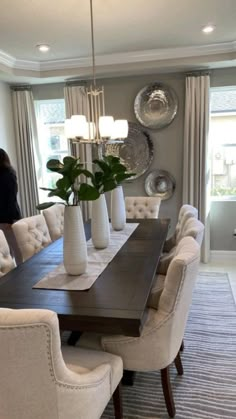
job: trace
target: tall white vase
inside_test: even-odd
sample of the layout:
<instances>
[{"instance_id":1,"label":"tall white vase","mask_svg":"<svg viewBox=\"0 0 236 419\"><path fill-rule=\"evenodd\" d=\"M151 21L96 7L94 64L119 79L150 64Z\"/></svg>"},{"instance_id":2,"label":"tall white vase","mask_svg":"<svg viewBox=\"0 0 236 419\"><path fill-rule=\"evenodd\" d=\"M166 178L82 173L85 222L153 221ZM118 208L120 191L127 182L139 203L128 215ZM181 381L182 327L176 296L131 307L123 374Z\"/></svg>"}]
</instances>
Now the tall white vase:
<instances>
[{"instance_id":1,"label":"tall white vase","mask_svg":"<svg viewBox=\"0 0 236 419\"><path fill-rule=\"evenodd\" d=\"M87 246L82 216L81 210L79 206L66 206L64 214L64 241L63 245L64 255L64 264L66 272L71 275L79 275L85 272L87 267Z\"/></svg>"},{"instance_id":2,"label":"tall white vase","mask_svg":"<svg viewBox=\"0 0 236 419\"><path fill-rule=\"evenodd\" d=\"M110 236L110 230L109 221L106 202L104 194L101 194L98 199L92 202L92 212L91 227L91 231L92 241L95 248L100 249L106 248L109 244Z\"/></svg>"},{"instance_id":3,"label":"tall white vase","mask_svg":"<svg viewBox=\"0 0 236 419\"><path fill-rule=\"evenodd\" d=\"M118 231L124 229L126 221L126 217L125 204L123 190L122 186L117 187L111 191L111 222L113 229Z\"/></svg>"}]
</instances>

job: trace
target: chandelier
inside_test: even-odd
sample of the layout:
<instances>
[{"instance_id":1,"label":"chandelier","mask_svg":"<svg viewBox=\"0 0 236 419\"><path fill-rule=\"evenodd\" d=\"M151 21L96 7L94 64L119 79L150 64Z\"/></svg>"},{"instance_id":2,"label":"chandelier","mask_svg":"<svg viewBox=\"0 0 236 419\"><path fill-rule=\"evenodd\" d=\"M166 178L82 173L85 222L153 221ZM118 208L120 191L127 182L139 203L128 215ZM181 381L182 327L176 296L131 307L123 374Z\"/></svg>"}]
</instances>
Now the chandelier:
<instances>
[{"instance_id":1,"label":"chandelier","mask_svg":"<svg viewBox=\"0 0 236 419\"><path fill-rule=\"evenodd\" d=\"M105 113L104 87L97 87L96 82L95 52L94 43L93 11L93 0L90 0L91 37L92 51L93 82L91 86L85 89L86 93L86 115L72 115L70 119L66 119L65 124L65 129L66 137L73 142L80 143L97 144L99 145L113 143L122 143L128 134L128 123L125 119L114 120L113 116L106 116Z\"/></svg>"}]
</instances>

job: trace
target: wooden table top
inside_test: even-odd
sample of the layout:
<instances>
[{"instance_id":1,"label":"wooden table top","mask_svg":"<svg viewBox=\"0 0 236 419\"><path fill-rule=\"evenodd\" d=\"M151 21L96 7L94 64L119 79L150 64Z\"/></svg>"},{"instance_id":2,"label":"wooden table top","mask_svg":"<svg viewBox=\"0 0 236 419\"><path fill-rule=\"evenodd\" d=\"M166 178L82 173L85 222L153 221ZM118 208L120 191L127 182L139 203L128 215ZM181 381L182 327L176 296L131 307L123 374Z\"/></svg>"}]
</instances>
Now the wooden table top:
<instances>
[{"instance_id":1,"label":"wooden table top","mask_svg":"<svg viewBox=\"0 0 236 419\"><path fill-rule=\"evenodd\" d=\"M141 223L88 291L73 291L38 289L31 288L48 273L56 268L62 261L63 257L62 253L63 239L59 239L2 277L0 283L0 307L17 308L41 308L53 310L58 314L61 330L69 330L90 331L103 333L122 334L133 336L139 336L146 316L146 305L162 250L168 231L170 219L147 219L143 220L128 220L132 222ZM90 223L85 226L87 239L91 236Z\"/></svg>"}]
</instances>

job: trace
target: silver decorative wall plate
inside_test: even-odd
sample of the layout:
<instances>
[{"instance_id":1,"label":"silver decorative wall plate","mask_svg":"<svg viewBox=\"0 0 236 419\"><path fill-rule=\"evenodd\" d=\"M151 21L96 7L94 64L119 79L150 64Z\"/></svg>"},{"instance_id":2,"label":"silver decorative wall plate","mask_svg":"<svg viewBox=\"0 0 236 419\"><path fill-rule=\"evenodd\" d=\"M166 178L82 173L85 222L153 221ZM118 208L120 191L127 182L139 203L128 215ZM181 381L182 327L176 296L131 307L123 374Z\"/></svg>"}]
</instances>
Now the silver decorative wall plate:
<instances>
[{"instance_id":1,"label":"silver decorative wall plate","mask_svg":"<svg viewBox=\"0 0 236 419\"><path fill-rule=\"evenodd\" d=\"M165 127L171 123L175 117L177 113L178 107L178 101L177 96L174 90L168 86L162 83L156 82L146 86L140 90L135 99L134 105L134 109L136 117L140 123L144 126L148 128L155 129L160 129Z\"/></svg>"},{"instance_id":2,"label":"silver decorative wall plate","mask_svg":"<svg viewBox=\"0 0 236 419\"><path fill-rule=\"evenodd\" d=\"M129 121L129 127L128 136L122 144L107 144L105 148L105 154L120 157L121 163L125 165L127 169L127 171L135 173L135 175L128 179L130 180L135 179L145 173L150 165L153 158L153 144L147 132L143 129L137 124Z\"/></svg>"},{"instance_id":3,"label":"silver decorative wall plate","mask_svg":"<svg viewBox=\"0 0 236 419\"><path fill-rule=\"evenodd\" d=\"M157 196L161 198L162 200L166 200L168 199L173 195L175 188L176 185L174 177L168 172L163 170L155 170L151 172L150 172L145 181L145 190L148 196Z\"/></svg>"}]
</instances>

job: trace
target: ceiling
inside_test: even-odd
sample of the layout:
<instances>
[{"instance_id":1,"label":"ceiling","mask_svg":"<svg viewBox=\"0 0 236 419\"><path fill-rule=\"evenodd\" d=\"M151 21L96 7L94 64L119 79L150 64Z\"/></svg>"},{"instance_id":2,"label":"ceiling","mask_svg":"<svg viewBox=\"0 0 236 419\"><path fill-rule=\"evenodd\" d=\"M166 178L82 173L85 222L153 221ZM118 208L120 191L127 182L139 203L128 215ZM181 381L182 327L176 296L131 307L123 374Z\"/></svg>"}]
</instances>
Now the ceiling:
<instances>
[{"instance_id":1,"label":"ceiling","mask_svg":"<svg viewBox=\"0 0 236 419\"><path fill-rule=\"evenodd\" d=\"M106 77L169 71L180 71L201 68L214 68L236 66L236 0L125 0L93 0L96 62L97 77ZM1 0L0 29L0 80L12 82L24 82L41 83L87 77L91 76L91 45L89 0ZM201 31L202 27L210 22L216 26L215 31L207 35ZM50 45L50 52L42 54L38 51L35 45L45 43Z\"/></svg>"}]
</instances>

